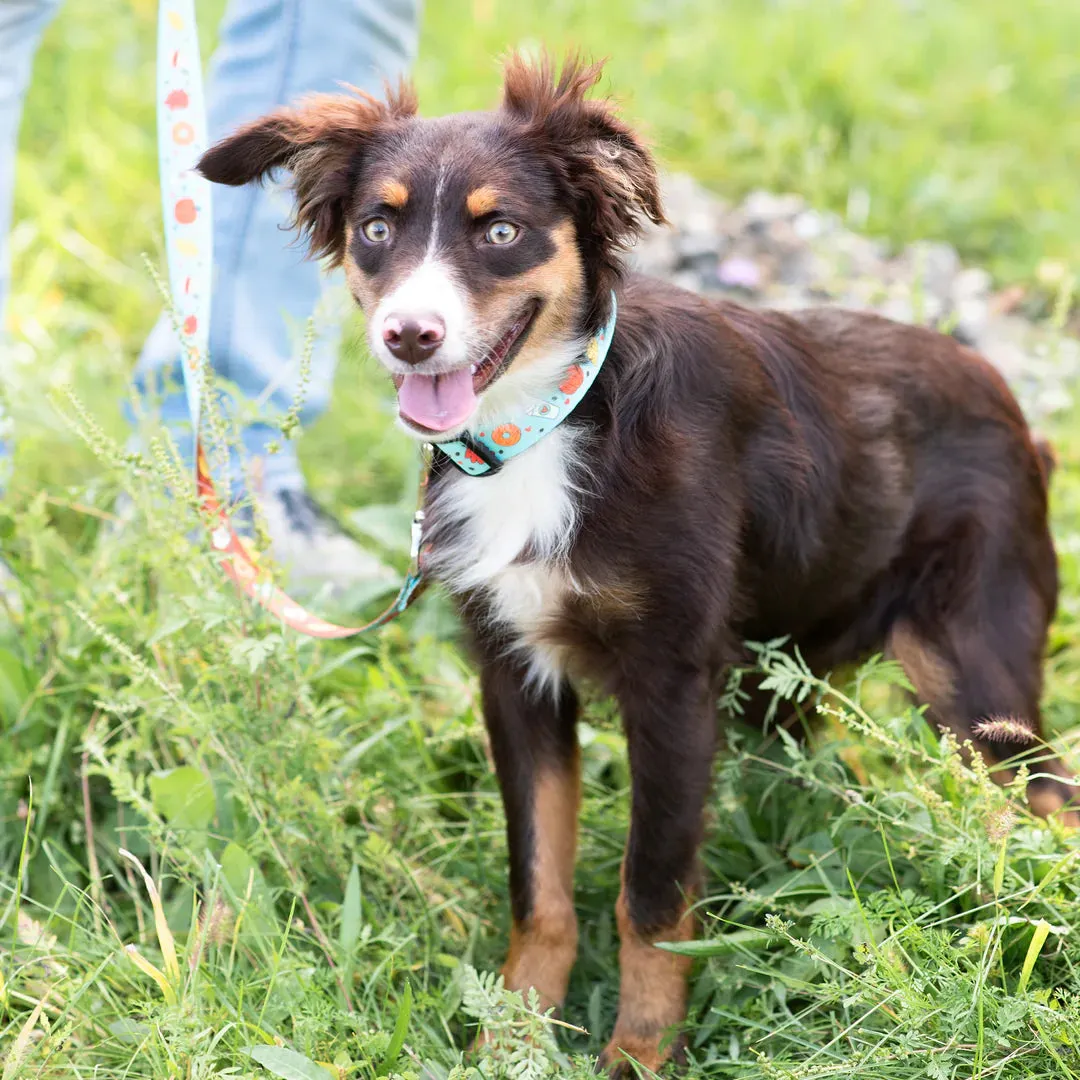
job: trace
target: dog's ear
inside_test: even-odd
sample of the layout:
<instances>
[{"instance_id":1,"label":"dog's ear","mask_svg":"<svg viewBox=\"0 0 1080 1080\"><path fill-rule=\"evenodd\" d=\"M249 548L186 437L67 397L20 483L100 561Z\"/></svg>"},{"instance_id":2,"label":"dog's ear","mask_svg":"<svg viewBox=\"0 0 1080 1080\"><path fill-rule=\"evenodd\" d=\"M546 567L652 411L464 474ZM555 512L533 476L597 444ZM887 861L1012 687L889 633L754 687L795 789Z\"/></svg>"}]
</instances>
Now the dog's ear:
<instances>
[{"instance_id":1,"label":"dog's ear","mask_svg":"<svg viewBox=\"0 0 1080 1080\"><path fill-rule=\"evenodd\" d=\"M547 54L534 63L514 53L505 62L503 111L523 122L553 150L552 161L598 235L609 244L624 246L639 234L645 217L658 224L665 223L654 159L646 145L618 116L611 101L584 97L601 78L603 63L587 63L577 56L568 57L558 74Z\"/></svg>"},{"instance_id":2,"label":"dog's ear","mask_svg":"<svg viewBox=\"0 0 1080 1080\"><path fill-rule=\"evenodd\" d=\"M313 94L303 99L297 107L282 108L244 126L206 151L196 169L210 181L235 186L261 179L278 167L290 170L296 199L293 223L308 239L313 257L329 256L331 265L339 264L344 254L345 216L357 163L373 136L382 129L416 114L416 99L411 87L403 82L397 92L388 91L385 102L359 91L349 95Z\"/></svg>"}]
</instances>

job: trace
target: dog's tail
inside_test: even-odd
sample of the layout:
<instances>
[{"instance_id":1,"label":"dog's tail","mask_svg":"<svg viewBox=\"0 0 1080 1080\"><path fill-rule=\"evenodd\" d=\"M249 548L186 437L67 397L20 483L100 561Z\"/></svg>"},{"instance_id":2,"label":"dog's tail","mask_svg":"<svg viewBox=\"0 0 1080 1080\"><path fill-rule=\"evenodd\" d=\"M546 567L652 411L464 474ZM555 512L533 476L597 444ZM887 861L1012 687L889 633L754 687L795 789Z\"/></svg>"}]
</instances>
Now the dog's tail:
<instances>
[{"instance_id":1,"label":"dog's tail","mask_svg":"<svg viewBox=\"0 0 1080 1080\"><path fill-rule=\"evenodd\" d=\"M1048 488L1052 476L1057 464L1057 457L1052 445L1045 437L1035 434L1032 439L1041 464L1045 483Z\"/></svg>"}]
</instances>

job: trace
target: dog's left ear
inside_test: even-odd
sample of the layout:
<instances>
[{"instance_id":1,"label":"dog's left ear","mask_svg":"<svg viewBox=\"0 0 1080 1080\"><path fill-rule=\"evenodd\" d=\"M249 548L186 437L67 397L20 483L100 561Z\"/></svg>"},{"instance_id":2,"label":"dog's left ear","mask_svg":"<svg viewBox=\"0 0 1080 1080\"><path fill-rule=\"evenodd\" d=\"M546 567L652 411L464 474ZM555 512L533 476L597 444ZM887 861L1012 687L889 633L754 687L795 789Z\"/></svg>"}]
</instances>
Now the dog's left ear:
<instances>
[{"instance_id":1,"label":"dog's left ear","mask_svg":"<svg viewBox=\"0 0 1080 1080\"><path fill-rule=\"evenodd\" d=\"M505 61L503 111L521 121L551 149L550 162L580 207L579 229L593 232L598 242L623 248L641 232L644 217L658 224L665 223L654 159L643 141L618 117L611 102L584 97L601 77L602 63L588 64L577 57L569 57L557 75L548 55L533 63L514 53Z\"/></svg>"},{"instance_id":2,"label":"dog's left ear","mask_svg":"<svg viewBox=\"0 0 1080 1080\"><path fill-rule=\"evenodd\" d=\"M197 165L198 172L213 182L236 186L263 178L278 167L290 170L296 199L293 223L308 239L313 257L329 256L331 266L341 263L345 245L345 217L356 168L375 134L416 114L416 97L406 83L396 92L388 90L384 101L358 91L351 95L312 94L295 107L282 108L246 125L208 149Z\"/></svg>"}]
</instances>

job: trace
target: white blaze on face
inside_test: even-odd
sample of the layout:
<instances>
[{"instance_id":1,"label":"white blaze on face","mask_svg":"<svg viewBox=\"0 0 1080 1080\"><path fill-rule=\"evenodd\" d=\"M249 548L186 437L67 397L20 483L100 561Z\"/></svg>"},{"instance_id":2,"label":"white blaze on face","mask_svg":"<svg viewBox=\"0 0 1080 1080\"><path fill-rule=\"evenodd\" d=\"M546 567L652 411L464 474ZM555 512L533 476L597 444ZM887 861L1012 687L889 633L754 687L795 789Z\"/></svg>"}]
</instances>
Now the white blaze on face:
<instances>
[{"instance_id":1,"label":"white blaze on face","mask_svg":"<svg viewBox=\"0 0 1080 1080\"><path fill-rule=\"evenodd\" d=\"M475 411L478 401L473 382L467 296L446 265L426 258L417 268L409 273L377 307L370 335L375 353L394 374L397 385L399 414L406 430L421 437L435 432L449 437L467 423ZM432 353L418 363L395 357L383 338L383 326L392 318L396 325L437 321L442 326L442 342Z\"/></svg>"},{"instance_id":2,"label":"white blaze on face","mask_svg":"<svg viewBox=\"0 0 1080 1080\"><path fill-rule=\"evenodd\" d=\"M436 317L445 324L445 335L442 345L423 369L428 372L449 371L467 364L471 321L466 293L450 267L429 256L381 300L368 324L370 345L375 355L395 374L404 374L410 367L393 356L383 340L382 329L386 319L393 316L403 321Z\"/></svg>"},{"instance_id":3,"label":"white blaze on face","mask_svg":"<svg viewBox=\"0 0 1080 1080\"><path fill-rule=\"evenodd\" d=\"M369 323L369 336L374 353L393 373L404 374L410 367L394 358L385 344L382 333L385 320L392 315L403 322L435 317L445 324L445 337L439 350L423 370L430 373L448 372L465 365L469 359L469 346L472 329L467 293L453 269L439 258L439 229L447 167L444 162L438 169L433 198L433 214L424 257L420 264L408 273L378 305L373 318Z\"/></svg>"}]
</instances>

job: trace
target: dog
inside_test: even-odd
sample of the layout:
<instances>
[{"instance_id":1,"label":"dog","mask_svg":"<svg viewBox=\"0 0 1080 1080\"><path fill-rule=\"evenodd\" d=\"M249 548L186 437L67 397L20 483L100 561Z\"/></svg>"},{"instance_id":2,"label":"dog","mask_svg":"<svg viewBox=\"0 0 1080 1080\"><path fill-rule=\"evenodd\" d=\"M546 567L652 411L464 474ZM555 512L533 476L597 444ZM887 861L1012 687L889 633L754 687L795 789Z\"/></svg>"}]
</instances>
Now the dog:
<instances>
[{"instance_id":1,"label":"dog","mask_svg":"<svg viewBox=\"0 0 1080 1080\"><path fill-rule=\"evenodd\" d=\"M506 812L512 927L504 975L509 989L536 988L544 1008L562 1004L578 941L572 890L580 784L577 687L586 679L619 701L632 774L631 818L617 905L621 974L619 1016L600 1063L615 1075L631 1075L627 1056L655 1070L685 1013L689 960L652 946L693 937L692 905L701 894L698 853L717 737L716 699L726 671L747 659L743 642L789 637L816 672L885 650L901 663L933 720L999 762L1031 748L1026 741L980 743L979 722L1007 715L1040 736L1041 659L1058 592L1056 561L1047 519L1048 463L999 373L978 354L948 336L865 314L825 308L789 314L748 309L628 273L623 254L648 221L664 223L656 166L648 147L607 101L589 97L601 68L572 57L562 67L512 56L505 65L502 104L493 111L422 119L407 84L378 99L361 94L317 95L248 124L208 150L198 167L210 181L239 186L282 168L292 173L297 224L314 254L340 266L366 318L371 348L396 385L401 429L435 448L425 507L426 570L455 596L479 663L484 715ZM1074 817L1064 767L1042 760L1029 783L1032 809Z\"/></svg>"}]
</instances>

